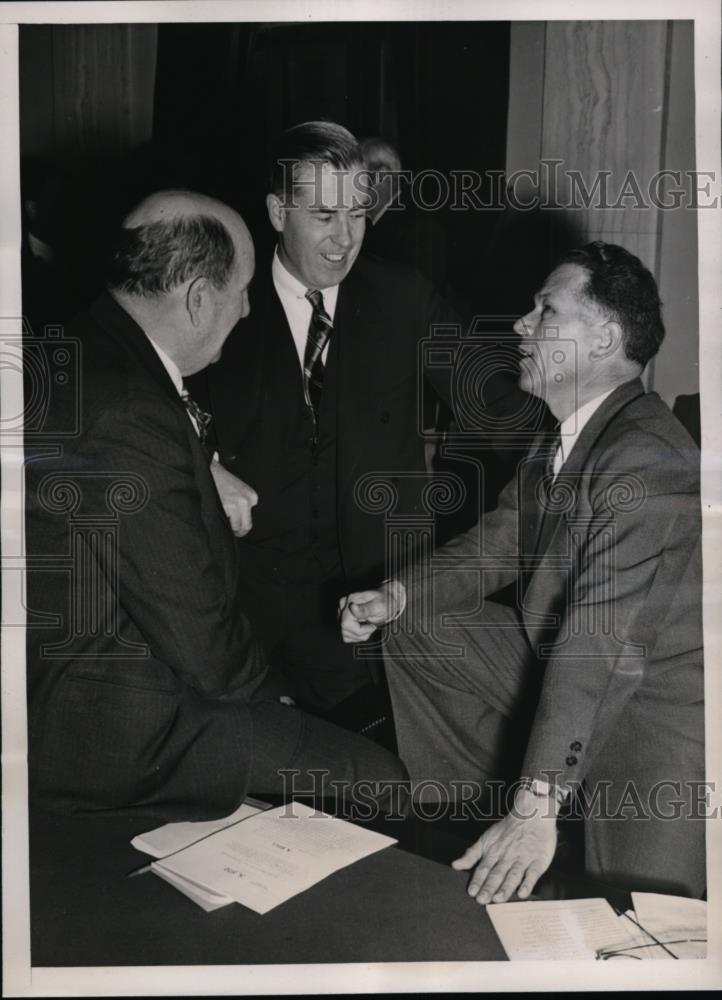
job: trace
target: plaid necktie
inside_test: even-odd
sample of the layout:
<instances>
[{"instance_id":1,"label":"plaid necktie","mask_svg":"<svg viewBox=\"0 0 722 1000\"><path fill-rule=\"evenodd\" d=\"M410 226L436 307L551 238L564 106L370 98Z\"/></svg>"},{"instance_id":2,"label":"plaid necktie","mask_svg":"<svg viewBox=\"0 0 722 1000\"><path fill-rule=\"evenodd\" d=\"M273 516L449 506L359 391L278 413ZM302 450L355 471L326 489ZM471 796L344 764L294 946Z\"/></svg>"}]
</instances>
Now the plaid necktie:
<instances>
[{"instance_id":1,"label":"plaid necktie","mask_svg":"<svg viewBox=\"0 0 722 1000\"><path fill-rule=\"evenodd\" d=\"M309 326L303 364L304 392L306 403L312 411L315 425L318 426L318 417L324 378L324 368L322 353L328 342L333 324L324 307L323 296L320 290L310 289L306 292L306 297L312 306L313 311Z\"/></svg>"},{"instance_id":2,"label":"plaid necktie","mask_svg":"<svg viewBox=\"0 0 722 1000\"><path fill-rule=\"evenodd\" d=\"M201 444L205 443L206 438L209 426L212 420L211 414L203 411L193 398L189 394L188 390L184 388L181 393L181 398L189 414L195 423Z\"/></svg>"}]
</instances>

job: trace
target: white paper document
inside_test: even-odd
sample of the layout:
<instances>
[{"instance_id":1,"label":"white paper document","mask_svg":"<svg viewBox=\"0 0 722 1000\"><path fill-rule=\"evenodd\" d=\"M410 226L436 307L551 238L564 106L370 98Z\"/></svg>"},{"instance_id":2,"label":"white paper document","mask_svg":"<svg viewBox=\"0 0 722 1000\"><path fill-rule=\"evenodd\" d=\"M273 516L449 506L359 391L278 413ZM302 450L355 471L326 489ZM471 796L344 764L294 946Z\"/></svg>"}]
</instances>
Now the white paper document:
<instances>
[{"instance_id":1,"label":"white paper document","mask_svg":"<svg viewBox=\"0 0 722 1000\"><path fill-rule=\"evenodd\" d=\"M635 919L649 934L639 933L639 944L650 944L650 934L665 945L645 948L635 952L641 958L657 960L669 960L675 957L682 959L705 959L707 950L707 903L702 900L655 893L631 892Z\"/></svg>"},{"instance_id":2,"label":"white paper document","mask_svg":"<svg viewBox=\"0 0 722 1000\"><path fill-rule=\"evenodd\" d=\"M262 914L315 884L334 872L394 843L394 839L329 816L302 804L294 802L259 814L241 823L226 828L152 865L154 871L184 879L215 894L232 899Z\"/></svg>"},{"instance_id":3,"label":"white paper document","mask_svg":"<svg viewBox=\"0 0 722 1000\"><path fill-rule=\"evenodd\" d=\"M606 900L598 898L552 901L525 901L487 905L487 912L510 960L553 960L597 959L597 951L613 944L622 946L626 943L633 943L632 935L624 924L634 927L629 921L618 916Z\"/></svg>"},{"instance_id":4,"label":"white paper document","mask_svg":"<svg viewBox=\"0 0 722 1000\"><path fill-rule=\"evenodd\" d=\"M195 822L182 822L170 823L134 837L131 841L131 846L156 858L162 858L186 847L218 831L256 814L268 806L264 803L243 802L232 814L216 820Z\"/></svg>"},{"instance_id":5,"label":"white paper document","mask_svg":"<svg viewBox=\"0 0 722 1000\"><path fill-rule=\"evenodd\" d=\"M207 912L211 912L222 907L233 904L235 900L212 891L173 874L172 872L154 867L153 872L182 893Z\"/></svg>"}]
</instances>

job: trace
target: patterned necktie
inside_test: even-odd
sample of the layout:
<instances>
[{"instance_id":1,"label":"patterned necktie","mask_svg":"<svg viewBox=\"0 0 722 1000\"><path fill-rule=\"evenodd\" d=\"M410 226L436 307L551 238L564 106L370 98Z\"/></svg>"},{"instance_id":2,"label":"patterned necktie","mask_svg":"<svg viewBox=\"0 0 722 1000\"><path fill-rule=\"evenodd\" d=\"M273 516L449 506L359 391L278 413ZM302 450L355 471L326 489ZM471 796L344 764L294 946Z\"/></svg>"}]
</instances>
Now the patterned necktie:
<instances>
[{"instance_id":1,"label":"patterned necktie","mask_svg":"<svg viewBox=\"0 0 722 1000\"><path fill-rule=\"evenodd\" d=\"M324 376L324 368L322 353L328 342L333 324L324 307L323 296L319 290L309 289L305 296L312 305L313 311L309 326L303 364L304 394L307 406L311 409L316 427L317 426Z\"/></svg>"},{"instance_id":2,"label":"patterned necktie","mask_svg":"<svg viewBox=\"0 0 722 1000\"><path fill-rule=\"evenodd\" d=\"M547 462L546 474L550 479L550 486L556 476L555 467L555 459L561 447L561 424L557 421L554 425L550 433L549 454Z\"/></svg>"},{"instance_id":3,"label":"patterned necktie","mask_svg":"<svg viewBox=\"0 0 722 1000\"><path fill-rule=\"evenodd\" d=\"M196 426L201 444L205 443L206 438L209 426L212 420L212 415L202 410L186 389L181 390L181 398L189 414L192 418Z\"/></svg>"}]
</instances>

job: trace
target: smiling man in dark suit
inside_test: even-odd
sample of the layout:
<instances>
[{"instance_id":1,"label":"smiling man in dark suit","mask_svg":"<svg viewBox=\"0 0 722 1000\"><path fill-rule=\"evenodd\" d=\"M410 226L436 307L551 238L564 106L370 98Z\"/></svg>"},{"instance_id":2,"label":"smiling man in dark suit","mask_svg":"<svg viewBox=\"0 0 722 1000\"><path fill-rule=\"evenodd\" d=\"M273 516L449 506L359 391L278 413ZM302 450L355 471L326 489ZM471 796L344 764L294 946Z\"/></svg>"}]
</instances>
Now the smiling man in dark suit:
<instances>
[{"instance_id":1,"label":"smiling man in dark suit","mask_svg":"<svg viewBox=\"0 0 722 1000\"><path fill-rule=\"evenodd\" d=\"M357 494L357 485L370 473L383 479L396 517L425 514L422 497L426 481L424 445L418 421L418 345L435 324L457 320L430 283L411 269L360 254L370 187L356 139L344 128L331 122L308 122L289 129L280 139L274 156L267 200L268 216L279 241L272 260L262 263L253 285L253 315L228 338L219 364L209 367L197 389L212 411L221 463L251 489L247 509L253 508L253 527L240 539L242 606L287 673L290 691L303 705L325 713L364 688L373 697L368 660L355 658L338 636L336 609L339 595L377 580L385 565L386 520L383 512ZM446 392L446 371L427 372L441 392Z\"/></svg>"},{"instance_id":2,"label":"smiling man in dark suit","mask_svg":"<svg viewBox=\"0 0 722 1000\"><path fill-rule=\"evenodd\" d=\"M248 286L254 271L253 243L240 215L213 199L186 192L160 192L143 201L126 220L114 247L107 291L73 321L65 344L51 343L55 358L77 346L80 362L64 393L54 386L41 449L28 451L27 478L29 577L28 667L30 784L33 800L56 811L147 811L170 818L197 819L230 813L248 792L283 793L282 767L299 771L297 790L324 792L307 772L317 768L349 790L356 779L403 779L405 773L396 758L364 739L284 705L270 682L267 655L252 634L239 597L237 556L229 522L235 514L222 508L205 443L207 416L188 395L183 379L217 359L229 331L249 312Z\"/></svg>"},{"instance_id":3,"label":"smiling man in dark suit","mask_svg":"<svg viewBox=\"0 0 722 1000\"><path fill-rule=\"evenodd\" d=\"M705 885L703 808L697 795L704 776L699 451L658 395L645 392L640 376L665 336L655 280L638 259L619 246L596 243L567 255L538 292L533 310L515 325L523 341L520 386L545 399L559 422L559 443L537 441L495 510L404 576L375 590L350 594L341 623L347 642L363 641L380 625L394 621L384 647L401 754L415 783L434 778L453 793L453 782L523 777L511 811L492 827L454 864L474 871L468 890L481 903L528 895L556 852L558 811L576 791L583 809L587 871L630 887L700 895Z\"/></svg>"}]
</instances>

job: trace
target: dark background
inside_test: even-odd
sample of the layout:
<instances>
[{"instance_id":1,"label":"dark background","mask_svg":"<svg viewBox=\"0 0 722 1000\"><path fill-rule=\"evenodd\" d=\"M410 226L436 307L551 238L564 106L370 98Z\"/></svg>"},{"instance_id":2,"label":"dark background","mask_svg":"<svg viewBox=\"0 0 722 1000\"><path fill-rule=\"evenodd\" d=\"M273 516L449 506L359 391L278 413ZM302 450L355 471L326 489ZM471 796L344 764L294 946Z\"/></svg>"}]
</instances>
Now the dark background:
<instances>
[{"instance_id":1,"label":"dark background","mask_svg":"<svg viewBox=\"0 0 722 1000\"><path fill-rule=\"evenodd\" d=\"M72 190L64 200L73 255L88 293L100 281L101 248L109 232L135 202L150 191L169 186L187 187L220 197L239 210L249 224L260 253L272 245L273 234L266 217L264 200L266 165L271 142L280 130L306 119L327 118L342 123L357 135L380 134L399 148L405 170L505 170L509 61L509 25L505 23L356 23L270 24L162 24L158 26L152 140L109 156L100 121L97 132L77 155L63 151ZM447 234L451 284L463 301L479 294L485 253L500 215L499 211L454 212L446 208L435 213ZM20 42L21 81L34 80L47 69L39 64L40 33L54 31L56 51L59 26L22 26ZM21 113L33 114L29 99L23 104L21 88Z\"/></svg>"}]
</instances>

